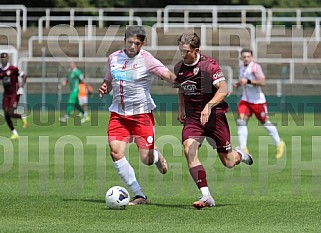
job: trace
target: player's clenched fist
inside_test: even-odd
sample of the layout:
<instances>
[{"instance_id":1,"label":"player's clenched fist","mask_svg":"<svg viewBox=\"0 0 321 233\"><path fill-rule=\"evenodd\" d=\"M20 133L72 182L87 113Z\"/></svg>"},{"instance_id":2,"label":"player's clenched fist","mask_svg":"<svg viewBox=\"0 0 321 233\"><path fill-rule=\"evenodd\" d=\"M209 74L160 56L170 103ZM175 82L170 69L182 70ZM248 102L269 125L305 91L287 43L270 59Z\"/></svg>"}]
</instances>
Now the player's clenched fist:
<instances>
[{"instance_id":1,"label":"player's clenched fist","mask_svg":"<svg viewBox=\"0 0 321 233\"><path fill-rule=\"evenodd\" d=\"M106 83L102 83L102 84L99 89L99 97L102 98L103 94L105 94L107 90L107 86Z\"/></svg>"}]
</instances>

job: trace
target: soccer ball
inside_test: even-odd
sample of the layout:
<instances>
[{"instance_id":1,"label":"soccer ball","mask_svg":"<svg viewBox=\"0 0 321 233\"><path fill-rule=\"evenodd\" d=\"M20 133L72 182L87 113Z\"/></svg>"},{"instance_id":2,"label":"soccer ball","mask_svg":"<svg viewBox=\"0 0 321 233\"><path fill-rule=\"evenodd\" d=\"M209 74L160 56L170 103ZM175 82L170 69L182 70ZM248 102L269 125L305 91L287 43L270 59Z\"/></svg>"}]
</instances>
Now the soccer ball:
<instances>
[{"instance_id":1,"label":"soccer ball","mask_svg":"<svg viewBox=\"0 0 321 233\"><path fill-rule=\"evenodd\" d=\"M105 199L106 204L108 208L113 209L124 209L129 202L130 198L130 196L128 192L124 187L118 186L113 186L106 192Z\"/></svg>"}]
</instances>

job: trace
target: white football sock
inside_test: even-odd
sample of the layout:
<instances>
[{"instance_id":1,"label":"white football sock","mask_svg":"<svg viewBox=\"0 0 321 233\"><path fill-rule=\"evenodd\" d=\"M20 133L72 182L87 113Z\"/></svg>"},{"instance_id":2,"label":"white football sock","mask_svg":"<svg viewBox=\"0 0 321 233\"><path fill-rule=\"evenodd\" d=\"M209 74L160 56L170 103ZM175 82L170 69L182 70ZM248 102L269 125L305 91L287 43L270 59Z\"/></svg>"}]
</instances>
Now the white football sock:
<instances>
[{"instance_id":1,"label":"white football sock","mask_svg":"<svg viewBox=\"0 0 321 233\"><path fill-rule=\"evenodd\" d=\"M263 126L266 130L268 133L272 138L276 146L279 146L280 142L280 138L276 127L269 121L267 121L267 122L263 124Z\"/></svg>"},{"instance_id":2,"label":"white football sock","mask_svg":"<svg viewBox=\"0 0 321 233\"><path fill-rule=\"evenodd\" d=\"M18 136L18 133L16 129L13 129L12 132L14 135Z\"/></svg>"},{"instance_id":3,"label":"white football sock","mask_svg":"<svg viewBox=\"0 0 321 233\"><path fill-rule=\"evenodd\" d=\"M153 153L154 157L154 161L153 164L156 164L159 160L159 153L155 148Z\"/></svg>"},{"instance_id":4,"label":"white football sock","mask_svg":"<svg viewBox=\"0 0 321 233\"><path fill-rule=\"evenodd\" d=\"M210 192L208 187L201 187L200 190L202 194L202 196L211 196Z\"/></svg>"},{"instance_id":5,"label":"white football sock","mask_svg":"<svg viewBox=\"0 0 321 233\"><path fill-rule=\"evenodd\" d=\"M131 190L135 195L135 196L138 195L144 197L146 197L143 192L137 180L136 179L134 170L127 160L126 157L123 157L123 158L119 160L114 162L114 166L116 169L118 173L118 174L124 182Z\"/></svg>"},{"instance_id":6,"label":"white football sock","mask_svg":"<svg viewBox=\"0 0 321 233\"><path fill-rule=\"evenodd\" d=\"M241 150L236 149L235 151L241 156L241 161L243 162L248 160L249 159L249 155L243 151Z\"/></svg>"},{"instance_id":7,"label":"white football sock","mask_svg":"<svg viewBox=\"0 0 321 233\"><path fill-rule=\"evenodd\" d=\"M248 129L246 125L244 126L238 126L238 131L239 145L241 149L243 149L247 148L248 131Z\"/></svg>"}]
</instances>

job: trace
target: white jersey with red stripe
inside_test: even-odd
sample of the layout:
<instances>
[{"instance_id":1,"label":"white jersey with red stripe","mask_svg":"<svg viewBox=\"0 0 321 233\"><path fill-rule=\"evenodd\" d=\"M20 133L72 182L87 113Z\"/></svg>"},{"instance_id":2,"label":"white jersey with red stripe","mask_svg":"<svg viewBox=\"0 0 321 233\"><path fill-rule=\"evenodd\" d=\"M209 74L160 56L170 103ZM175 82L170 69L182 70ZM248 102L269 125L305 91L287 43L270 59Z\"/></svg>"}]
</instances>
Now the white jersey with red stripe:
<instances>
[{"instance_id":1,"label":"white jersey with red stripe","mask_svg":"<svg viewBox=\"0 0 321 233\"><path fill-rule=\"evenodd\" d=\"M266 99L264 94L260 86L257 85L247 84L243 86L242 98L241 99L247 102L252 103L258 104L259 103L265 103ZM240 67L240 73L239 71L240 77L238 78L245 78L249 80L254 80L265 79L265 76L262 69L260 65L252 61L249 65Z\"/></svg>"},{"instance_id":2,"label":"white jersey with red stripe","mask_svg":"<svg viewBox=\"0 0 321 233\"><path fill-rule=\"evenodd\" d=\"M113 53L108 57L107 66L107 71L105 79L111 81L113 89L113 100L111 106L109 107L109 111L117 113L121 115L134 115L138 114L149 113L156 108L156 106L150 94L150 90L152 82L155 76L162 77L162 74L169 70L160 61L155 58L147 51L142 49L135 57L131 58L127 56L124 50L120 50Z\"/></svg>"}]
</instances>

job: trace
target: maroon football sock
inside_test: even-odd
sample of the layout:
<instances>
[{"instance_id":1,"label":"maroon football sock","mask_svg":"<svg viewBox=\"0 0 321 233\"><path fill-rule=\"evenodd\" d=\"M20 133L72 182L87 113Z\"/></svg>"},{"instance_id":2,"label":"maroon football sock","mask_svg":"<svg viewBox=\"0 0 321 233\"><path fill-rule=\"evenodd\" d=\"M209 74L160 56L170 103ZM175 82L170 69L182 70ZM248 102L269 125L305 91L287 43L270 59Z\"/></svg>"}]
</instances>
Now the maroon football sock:
<instances>
[{"instance_id":1,"label":"maroon football sock","mask_svg":"<svg viewBox=\"0 0 321 233\"><path fill-rule=\"evenodd\" d=\"M207 187L206 172L203 166L204 165L198 165L198 166L190 168L189 170L192 177L194 181L199 189L203 187Z\"/></svg>"}]
</instances>

